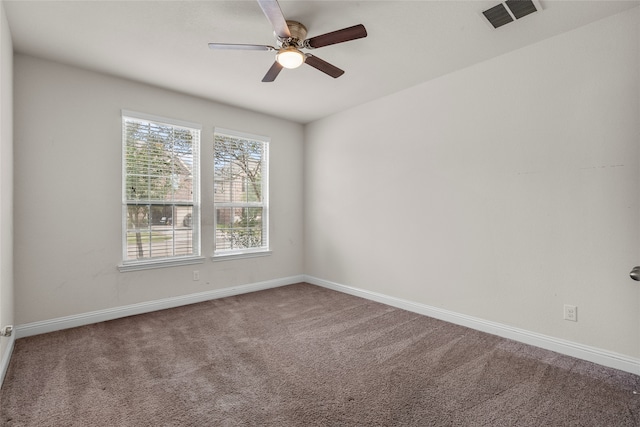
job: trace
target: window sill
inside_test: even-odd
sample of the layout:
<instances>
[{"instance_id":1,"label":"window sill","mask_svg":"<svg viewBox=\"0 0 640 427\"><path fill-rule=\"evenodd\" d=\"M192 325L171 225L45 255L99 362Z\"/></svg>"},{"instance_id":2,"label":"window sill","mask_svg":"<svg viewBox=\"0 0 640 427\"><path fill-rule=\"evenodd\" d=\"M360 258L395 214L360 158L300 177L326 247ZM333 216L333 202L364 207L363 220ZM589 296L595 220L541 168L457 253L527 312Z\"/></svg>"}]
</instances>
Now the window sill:
<instances>
[{"instance_id":1,"label":"window sill","mask_svg":"<svg viewBox=\"0 0 640 427\"><path fill-rule=\"evenodd\" d=\"M203 257L187 257L181 258L148 261L123 263L117 266L120 272L125 272L143 270L162 268L203 263L206 259Z\"/></svg>"},{"instance_id":2,"label":"window sill","mask_svg":"<svg viewBox=\"0 0 640 427\"><path fill-rule=\"evenodd\" d=\"M231 260L269 256L272 254L272 250L259 250L261 251L238 253L234 253L214 254L211 258L213 262Z\"/></svg>"}]
</instances>

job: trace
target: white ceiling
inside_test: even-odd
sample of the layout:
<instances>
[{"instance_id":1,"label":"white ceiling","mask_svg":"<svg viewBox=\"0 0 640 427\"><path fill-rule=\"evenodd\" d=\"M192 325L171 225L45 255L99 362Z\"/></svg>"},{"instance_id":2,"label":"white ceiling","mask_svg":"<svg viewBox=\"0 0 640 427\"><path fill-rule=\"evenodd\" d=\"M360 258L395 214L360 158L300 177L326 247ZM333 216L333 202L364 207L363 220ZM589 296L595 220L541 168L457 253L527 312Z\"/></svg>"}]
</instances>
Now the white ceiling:
<instances>
[{"instance_id":1,"label":"white ceiling","mask_svg":"<svg viewBox=\"0 0 640 427\"><path fill-rule=\"evenodd\" d=\"M313 54L347 71L341 78L334 79L306 65L294 70L283 70L274 83L262 83L261 79L274 61L274 53L257 51L215 51L208 48L208 42L241 43L275 45L273 31L256 1L94 1L52 1L4 0L15 51L135 80L296 121L306 123L389 94L570 30L639 5L640 0L612 1L585 1L541 0L543 10L495 30L482 18L481 11L497 4L498 0L452 1L305 1L279 1L285 18L302 22L307 28L309 37L362 23L368 30L367 38L313 50Z\"/></svg>"}]
</instances>

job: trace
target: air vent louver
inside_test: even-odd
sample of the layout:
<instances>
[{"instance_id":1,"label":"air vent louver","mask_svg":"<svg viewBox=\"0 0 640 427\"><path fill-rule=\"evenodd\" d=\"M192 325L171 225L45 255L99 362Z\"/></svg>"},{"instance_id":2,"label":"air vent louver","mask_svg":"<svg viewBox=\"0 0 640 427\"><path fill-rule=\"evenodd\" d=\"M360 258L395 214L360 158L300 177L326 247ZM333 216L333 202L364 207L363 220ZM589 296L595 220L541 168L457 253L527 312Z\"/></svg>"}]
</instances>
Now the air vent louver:
<instances>
[{"instance_id":1,"label":"air vent louver","mask_svg":"<svg viewBox=\"0 0 640 427\"><path fill-rule=\"evenodd\" d=\"M538 0L506 0L506 1L482 12L485 17L494 28L498 28L517 19L519 19L532 13L541 10Z\"/></svg>"},{"instance_id":2,"label":"air vent louver","mask_svg":"<svg viewBox=\"0 0 640 427\"><path fill-rule=\"evenodd\" d=\"M512 17L507 10L503 3L501 3L483 12L485 16L493 26L495 28L499 27L513 21Z\"/></svg>"},{"instance_id":3,"label":"air vent louver","mask_svg":"<svg viewBox=\"0 0 640 427\"><path fill-rule=\"evenodd\" d=\"M507 0L506 3L507 6L511 11L516 19L519 19L525 16L537 11L536 7L531 0Z\"/></svg>"}]
</instances>

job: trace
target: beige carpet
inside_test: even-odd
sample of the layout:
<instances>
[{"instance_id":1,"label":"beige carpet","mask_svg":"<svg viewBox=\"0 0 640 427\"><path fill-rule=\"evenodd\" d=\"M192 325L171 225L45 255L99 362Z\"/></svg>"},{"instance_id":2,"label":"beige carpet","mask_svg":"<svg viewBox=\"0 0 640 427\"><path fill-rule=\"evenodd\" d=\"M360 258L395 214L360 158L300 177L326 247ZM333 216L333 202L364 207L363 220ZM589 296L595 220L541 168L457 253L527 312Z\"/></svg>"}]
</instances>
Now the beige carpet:
<instances>
[{"instance_id":1,"label":"beige carpet","mask_svg":"<svg viewBox=\"0 0 640 427\"><path fill-rule=\"evenodd\" d=\"M15 349L0 396L0 421L6 426L537 426L640 426L640 412L639 377L366 300L306 284L299 284L17 340Z\"/></svg>"}]
</instances>

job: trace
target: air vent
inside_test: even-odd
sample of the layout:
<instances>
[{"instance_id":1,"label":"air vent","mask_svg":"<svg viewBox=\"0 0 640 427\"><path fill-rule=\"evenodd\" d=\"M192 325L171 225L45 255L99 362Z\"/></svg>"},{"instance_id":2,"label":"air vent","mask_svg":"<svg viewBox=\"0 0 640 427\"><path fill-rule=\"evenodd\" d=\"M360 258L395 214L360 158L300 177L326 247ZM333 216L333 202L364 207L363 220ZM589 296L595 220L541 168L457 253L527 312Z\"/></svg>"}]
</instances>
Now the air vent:
<instances>
[{"instance_id":1,"label":"air vent","mask_svg":"<svg viewBox=\"0 0 640 427\"><path fill-rule=\"evenodd\" d=\"M493 28L498 28L515 20L523 17L537 11L542 10L538 1L536 0L508 0L482 12Z\"/></svg>"},{"instance_id":2,"label":"air vent","mask_svg":"<svg viewBox=\"0 0 640 427\"><path fill-rule=\"evenodd\" d=\"M482 12L494 28L497 28L510 22L514 20L504 4L502 3Z\"/></svg>"},{"instance_id":3,"label":"air vent","mask_svg":"<svg viewBox=\"0 0 640 427\"><path fill-rule=\"evenodd\" d=\"M506 3L507 6L511 11L516 19L519 19L525 16L537 11L536 7L532 1L528 0L507 0Z\"/></svg>"}]
</instances>

